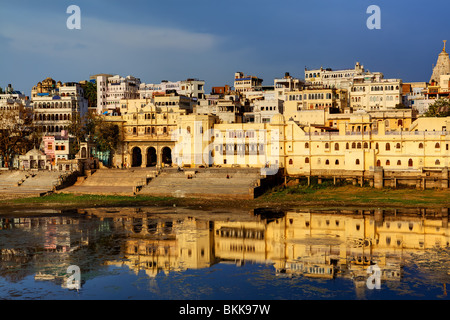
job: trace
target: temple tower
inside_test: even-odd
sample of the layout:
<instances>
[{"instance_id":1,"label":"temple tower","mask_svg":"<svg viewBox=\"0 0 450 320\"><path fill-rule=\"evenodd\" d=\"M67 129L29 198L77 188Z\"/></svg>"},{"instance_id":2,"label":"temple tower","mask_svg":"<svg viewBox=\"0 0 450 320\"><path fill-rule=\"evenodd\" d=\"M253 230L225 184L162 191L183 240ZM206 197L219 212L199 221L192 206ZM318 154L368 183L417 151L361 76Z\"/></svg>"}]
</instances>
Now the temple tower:
<instances>
[{"instance_id":1,"label":"temple tower","mask_svg":"<svg viewBox=\"0 0 450 320\"><path fill-rule=\"evenodd\" d=\"M433 71L432 75L430 79L430 83L435 82L439 85L441 75L445 75L450 74L450 62L449 55L446 51L446 41L448 40L443 40L444 44L443 51L439 54L437 62L433 69Z\"/></svg>"}]
</instances>

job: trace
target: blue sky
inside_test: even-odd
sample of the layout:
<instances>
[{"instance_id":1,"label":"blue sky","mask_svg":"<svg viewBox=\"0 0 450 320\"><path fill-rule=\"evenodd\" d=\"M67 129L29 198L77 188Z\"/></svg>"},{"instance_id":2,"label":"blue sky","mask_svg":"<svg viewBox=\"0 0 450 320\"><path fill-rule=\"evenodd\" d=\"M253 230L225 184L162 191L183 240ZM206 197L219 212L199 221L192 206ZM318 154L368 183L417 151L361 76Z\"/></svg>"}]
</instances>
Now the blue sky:
<instances>
[{"instance_id":1,"label":"blue sky","mask_svg":"<svg viewBox=\"0 0 450 320\"><path fill-rule=\"evenodd\" d=\"M158 83L162 80L178 81L188 78L198 78L206 81L207 91L211 86L232 85L234 73L238 71L262 77L265 85L272 85L274 77L282 77L286 71L295 77L303 78L305 66L309 68L326 67L336 69L351 68L358 61L371 71L383 72L386 77L400 78L406 81L429 81L437 56L442 49L444 39L450 40L450 20L447 15L450 8L449 0L435 0L432 5L423 0L307 0L230 0L226 1L208 0L130 0L126 1L112 0L43 0L39 1L17 0L0 3L0 86L4 87L9 83L29 96L33 85L49 76L63 82L84 80L97 73L106 73L135 76L148 83ZM66 22L70 15L65 12L70 4L81 8L81 30L67 30ZM378 5L381 10L381 30L369 30L365 24L370 15L365 12L370 5Z\"/></svg>"}]
</instances>

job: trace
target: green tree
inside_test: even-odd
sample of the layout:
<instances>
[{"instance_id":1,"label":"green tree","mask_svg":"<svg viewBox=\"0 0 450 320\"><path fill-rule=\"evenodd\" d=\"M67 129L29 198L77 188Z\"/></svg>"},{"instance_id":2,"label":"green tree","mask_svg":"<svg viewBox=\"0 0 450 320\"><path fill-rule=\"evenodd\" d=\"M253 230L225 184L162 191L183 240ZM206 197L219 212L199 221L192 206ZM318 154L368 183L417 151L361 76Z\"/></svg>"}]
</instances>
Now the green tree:
<instances>
[{"instance_id":1,"label":"green tree","mask_svg":"<svg viewBox=\"0 0 450 320\"><path fill-rule=\"evenodd\" d=\"M450 116L450 99L446 98L441 98L437 100L434 103L429 106L428 111L423 115L426 117L445 117Z\"/></svg>"},{"instance_id":2,"label":"green tree","mask_svg":"<svg viewBox=\"0 0 450 320\"><path fill-rule=\"evenodd\" d=\"M87 82L81 85L84 91L84 96L88 101L88 107L91 108L96 108L97 104L97 86L96 82Z\"/></svg>"}]
</instances>

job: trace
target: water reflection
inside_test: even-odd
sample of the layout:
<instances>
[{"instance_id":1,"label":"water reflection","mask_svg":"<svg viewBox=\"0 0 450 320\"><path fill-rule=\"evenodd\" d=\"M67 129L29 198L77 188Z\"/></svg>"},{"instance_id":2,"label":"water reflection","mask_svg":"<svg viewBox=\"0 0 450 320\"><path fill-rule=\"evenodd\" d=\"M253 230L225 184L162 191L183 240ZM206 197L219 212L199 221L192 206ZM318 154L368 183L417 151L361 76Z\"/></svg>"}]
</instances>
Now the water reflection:
<instances>
[{"instance_id":1,"label":"water reflection","mask_svg":"<svg viewBox=\"0 0 450 320\"><path fill-rule=\"evenodd\" d=\"M285 285L284 279L308 279L331 285L337 279L353 286L354 295L349 298L363 298L372 293L367 287L368 267L375 265L380 268L383 287L395 291L393 297L428 296L418 287L431 285L441 293L434 293L429 298L447 298L446 284L450 282L450 233L448 223L448 209L378 210L352 210L348 209L324 210L313 209L278 212L267 210L257 210L250 212L206 212L177 208L119 208L115 209L87 209L69 213L63 212L58 215L21 217L0 217L0 276L10 283L17 283L31 276L37 281L50 281L64 288L67 277L66 270L69 265L78 265L82 271L82 284L109 272L113 268L128 268L138 275L144 274L150 279L175 273L182 273L188 270L207 270L216 265L231 264L237 266L251 264L267 266L272 274L264 280ZM216 281L210 278L211 286Z\"/></svg>"}]
</instances>

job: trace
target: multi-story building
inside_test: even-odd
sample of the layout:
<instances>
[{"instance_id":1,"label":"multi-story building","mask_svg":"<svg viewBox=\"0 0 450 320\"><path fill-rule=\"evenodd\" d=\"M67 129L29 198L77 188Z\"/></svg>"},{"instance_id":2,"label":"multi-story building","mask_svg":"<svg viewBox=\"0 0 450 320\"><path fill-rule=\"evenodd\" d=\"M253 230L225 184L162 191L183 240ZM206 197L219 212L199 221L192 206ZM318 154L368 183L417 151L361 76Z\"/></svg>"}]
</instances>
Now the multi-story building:
<instances>
[{"instance_id":1,"label":"multi-story building","mask_svg":"<svg viewBox=\"0 0 450 320\"><path fill-rule=\"evenodd\" d=\"M284 102L284 111L283 113L287 119L300 120L300 111L311 110L324 110L327 112L344 112L348 105L347 98L347 90L332 88L327 88L319 86L314 87L310 86L302 90L289 92L286 93L286 99Z\"/></svg>"},{"instance_id":2,"label":"multi-story building","mask_svg":"<svg viewBox=\"0 0 450 320\"><path fill-rule=\"evenodd\" d=\"M286 99L286 93L288 92L295 91L303 89L304 83L301 79L293 78L287 71L284 76L285 77L281 78L274 79L274 84L275 98L278 99L285 101Z\"/></svg>"},{"instance_id":3,"label":"multi-story building","mask_svg":"<svg viewBox=\"0 0 450 320\"><path fill-rule=\"evenodd\" d=\"M249 91L261 90L262 89L262 85L263 79L261 79L255 76L247 75L243 75L245 74L241 72L237 72L235 73L234 84L234 90L239 93L244 94Z\"/></svg>"},{"instance_id":4,"label":"multi-story building","mask_svg":"<svg viewBox=\"0 0 450 320\"><path fill-rule=\"evenodd\" d=\"M139 88L141 83L140 79L132 76L122 77L119 75L114 76L106 74L98 74L100 75L91 76L96 79L97 87L97 114L120 114L120 101L123 99L140 99Z\"/></svg>"},{"instance_id":5,"label":"multi-story building","mask_svg":"<svg viewBox=\"0 0 450 320\"><path fill-rule=\"evenodd\" d=\"M363 75L354 77L354 81L349 93L349 97L350 107L354 110L364 109L365 110L384 110L393 109L402 103L402 87L403 83L401 79L385 79L381 73L375 73L368 75Z\"/></svg>"},{"instance_id":6,"label":"multi-story building","mask_svg":"<svg viewBox=\"0 0 450 320\"><path fill-rule=\"evenodd\" d=\"M88 102L84 95L83 90L80 84L73 82L63 84L60 82L56 83L53 79L49 78L37 84L32 91L32 99L35 123L44 135L60 135L63 130L67 131L70 124L74 121L83 117L88 110Z\"/></svg>"},{"instance_id":7,"label":"multi-story building","mask_svg":"<svg viewBox=\"0 0 450 320\"><path fill-rule=\"evenodd\" d=\"M245 112L243 116L244 118L244 122L264 123L268 123L274 115L281 113L282 114L284 105L282 100L278 99L261 99L253 101L253 110L249 112Z\"/></svg>"},{"instance_id":8,"label":"multi-story building","mask_svg":"<svg viewBox=\"0 0 450 320\"><path fill-rule=\"evenodd\" d=\"M322 67L319 69L315 69L309 70L305 68L305 85L322 85L326 87L329 87L349 90L353 83L354 77L366 74L367 73L364 68L358 61L353 69L334 70L330 68L325 69Z\"/></svg>"},{"instance_id":9,"label":"multi-story building","mask_svg":"<svg viewBox=\"0 0 450 320\"><path fill-rule=\"evenodd\" d=\"M151 84L141 83L139 87L139 92L140 98L151 98L158 94L166 94L170 93L175 92L179 95L186 96L195 99L203 99L205 94L204 89L205 81L197 79L189 79L182 81L172 82L165 80L158 84Z\"/></svg>"},{"instance_id":10,"label":"multi-story building","mask_svg":"<svg viewBox=\"0 0 450 320\"><path fill-rule=\"evenodd\" d=\"M25 96L22 92L14 90L12 86L10 85L9 84L7 88L5 88L4 93L0 94L0 110L2 111L6 110L17 109L22 106L23 107L29 108L32 106L29 97Z\"/></svg>"}]
</instances>

